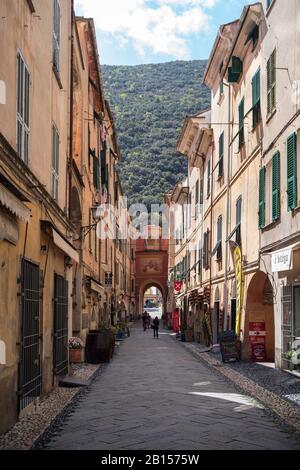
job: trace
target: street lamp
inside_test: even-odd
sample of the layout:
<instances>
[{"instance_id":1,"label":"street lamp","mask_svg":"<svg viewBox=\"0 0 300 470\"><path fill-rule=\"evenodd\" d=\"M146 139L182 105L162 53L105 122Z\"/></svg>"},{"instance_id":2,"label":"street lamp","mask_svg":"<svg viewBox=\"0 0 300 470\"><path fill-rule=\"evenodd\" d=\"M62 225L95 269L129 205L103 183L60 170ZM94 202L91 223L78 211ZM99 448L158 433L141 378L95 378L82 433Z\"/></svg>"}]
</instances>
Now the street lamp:
<instances>
[{"instance_id":1,"label":"street lamp","mask_svg":"<svg viewBox=\"0 0 300 470\"><path fill-rule=\"evenodd\" d=\"M102 217L100 206L93 206L91 209L91 211L92 217L95 222L96 223L85 226L82 226L81 229L81 239L84 239L93 229L97 227L98 224Z\"/></svg>"}]
</instances>

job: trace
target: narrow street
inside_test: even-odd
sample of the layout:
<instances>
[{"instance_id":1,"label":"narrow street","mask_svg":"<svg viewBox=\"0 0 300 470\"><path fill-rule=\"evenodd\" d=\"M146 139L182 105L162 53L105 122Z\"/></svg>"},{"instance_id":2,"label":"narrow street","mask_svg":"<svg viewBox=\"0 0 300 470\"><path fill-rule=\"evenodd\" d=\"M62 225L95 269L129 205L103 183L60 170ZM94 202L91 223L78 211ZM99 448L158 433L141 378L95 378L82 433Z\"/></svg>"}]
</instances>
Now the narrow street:
<instances>
[{"instance_id":1,"label":"narrow street","mask_svg":"<svg viewBox=\"0 0 300 470\"><path fill-rule=\"evenodd\" d=\"M102 374L93 383L90 390L78 403L71 415L54 430L52 439L42 446L47 449L84 450L141 450L230 449L281 449L300 449L300 443L292 436L282 430L258 403L239 393L215 372L200 363L188 352L166 331L161 331L158 341L153 339L152 330L143 333L140 323L133 327L131 336L123 342L113 360Z\"/></svg>"}]
</instances>

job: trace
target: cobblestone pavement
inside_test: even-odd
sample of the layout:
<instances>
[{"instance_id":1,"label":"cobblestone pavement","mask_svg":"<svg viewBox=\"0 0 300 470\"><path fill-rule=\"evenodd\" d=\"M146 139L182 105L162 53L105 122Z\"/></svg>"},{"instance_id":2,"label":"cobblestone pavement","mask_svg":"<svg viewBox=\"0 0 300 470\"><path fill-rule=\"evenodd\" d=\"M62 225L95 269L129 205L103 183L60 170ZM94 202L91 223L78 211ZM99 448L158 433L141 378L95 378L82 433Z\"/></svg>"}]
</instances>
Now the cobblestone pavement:
<instances>
[{"instance_id":1,"label":"cobblestone pavement","mask_svg":"<svg viewBox=\"0 0 300 470\"><path fill-rule=\"evenodd\" d=\"M73 411L60 425L49 440L43 443L43 448L50 449L141 450L170 450L239 449L300 449L299 441L276 423L257 402L240 393L224 378L197 360L165 332L160 333L159 339L153 339L151 330L144 333L138 324L133 328L131 336L122 345L114 359L108 366L103 374L94 381L89 392L82 398Z\"/></svg>"}]
</instances>

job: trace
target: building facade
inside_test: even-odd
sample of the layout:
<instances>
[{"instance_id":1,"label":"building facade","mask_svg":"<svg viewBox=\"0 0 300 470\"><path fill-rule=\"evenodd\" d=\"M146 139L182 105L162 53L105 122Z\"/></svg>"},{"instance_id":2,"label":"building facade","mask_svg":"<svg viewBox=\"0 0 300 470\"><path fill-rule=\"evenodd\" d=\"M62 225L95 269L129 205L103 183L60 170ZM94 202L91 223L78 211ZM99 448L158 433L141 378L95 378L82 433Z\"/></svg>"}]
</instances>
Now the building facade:
<instances>
[{"instance_id":1,"label":"building facade","mask_svg":"<svg viewBox=\"0 0 300 470\"><path fill-rule=\"evenodd\" d=\"M6 86L6 101L0 108L0 219L0 258L1 262L0 291L1 312L0 317L0 339L6 348L0 369L0 432L6 431L15 421L18 415L40 396L50 391L59 375L68 373L68 337L72 335L72 264L79 261L79 256L72 243L75 230L68 217L68 165L70 134L70 108L69 103L71 34L72 30L71 1L59 2L39 2L38 12L35 8L35 2L20 1L1 1L2 30L0 75Z\"/></svg>"},{"instance_id":2,"label":"building facade","mask_svg":"<svg viewBox=\"0 0 300 470\"><path fill-rule=\"evenodd\" d=\"M1 86L0 123L0 350L0 434L9 429L21 415L38 403L40 397L50 392L57 384L60 378L70 372L68 341L71 336L78 336L84 341L89 330L110 326L117 321L128 321L135 311L135 244L125 238L119 244L119 237L113 233L108 237L102 237L100 221L104 216L99 207L106 204L116 207L123 195L117 168L120 157L113 117L104 96L94 22L90 19L76 18L71 0L41 2L23 0L5 1L1 2L1 53L0 76ZM130 220L126 204L117 214L113 227L119 227L122 219L126 238Z\"/></svg>"},{"instance_id":3,"label":"building facade","mask_svg":"<svg viewBox=\"0 0 300 470\"><path fill-rule=\"evenodd\" d=\"M299 33L296 19L299 15L297 2L285 2L274 0L247 5L238 20L221 26L210 56L203 81L211 89L211 110L203 122L204 112L186 118L178 144L177 150L188 158L189 170L187 179L178 184L168 197L171 202L186 205L186 209L176 209L173 254L169 256L169 282L174 309L180 308L183 315L182 326L193 331L194 340L217 345L224 330L234 330L242 342L242 359L274 361L277 367L298 369L295 350L299 336L298 281L298 171L297 167L299 103L297 74L299 65L296 52L299 42ZM288 32L279 27L283 19L289 25ZM174 291L175 280L180 281L176 286L180 291Z\"/></svg>"}]
</instances>

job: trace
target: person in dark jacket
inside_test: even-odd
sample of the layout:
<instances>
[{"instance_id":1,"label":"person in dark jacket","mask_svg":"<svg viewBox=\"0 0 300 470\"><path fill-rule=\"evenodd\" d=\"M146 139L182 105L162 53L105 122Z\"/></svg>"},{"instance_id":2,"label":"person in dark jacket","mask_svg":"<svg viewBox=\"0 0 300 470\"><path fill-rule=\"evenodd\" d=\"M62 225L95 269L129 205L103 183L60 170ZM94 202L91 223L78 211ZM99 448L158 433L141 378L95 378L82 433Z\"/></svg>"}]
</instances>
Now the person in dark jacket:
<instances>
[{"instance_id":1,"label":"person in dark jacket","mask_svg":"<svg viewBox=\"0 0 300 470\"><path fill-rule=\"evenodd\" d=\"M153 327L154 337L158 338L159 324L159 320L157 316L153 321Z\"/></svg>"}]
</instances>

